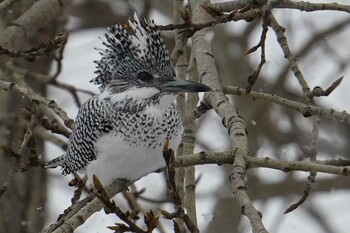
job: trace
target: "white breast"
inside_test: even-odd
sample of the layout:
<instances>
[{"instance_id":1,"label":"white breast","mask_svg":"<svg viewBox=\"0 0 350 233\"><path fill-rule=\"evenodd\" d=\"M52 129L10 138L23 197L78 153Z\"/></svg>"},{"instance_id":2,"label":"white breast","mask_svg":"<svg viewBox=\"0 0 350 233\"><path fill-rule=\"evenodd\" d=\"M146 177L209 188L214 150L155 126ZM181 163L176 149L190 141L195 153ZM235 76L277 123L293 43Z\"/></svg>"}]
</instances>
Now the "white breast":
<instances>
[{"instance_id":1,"label":"white breast","mask_svg":"<svg viewBox=\"0 0 350 233\"><path fill-rule=\"evenodd\" d=\"M169 140L170 148L176 151L181 141L183 129L179 113L174 102L176 95L165 95L160 98L159 103L148 106L140 112L135 113L118 111L111 115L115 120L113 124L113 130L107 134L97 139L94 145L96 152L96 159L88 164L86 170L88 177L88 183L91 183L93 174L99 178L103 185L107 185L119 178L127 179L133 181L166 166L162 153L165 141Z\"/></svg>"},{"instance_id":2,"label":"white breast","mask_svg":"<svg viewBox=\"0 0 350 233\"><path fill-rule=\"evenodd\" d=\"M160 137L158 142L162 145L152 149L142 146L131 146L124 141L122 137L108 134L99 139L95 145L97 152L97 159L93 161L87 166L88 184L91 184L93 173L97 176L103 185L107 185L119 178L127 179L134 181L148 174L166 166L162 153L165 140L165 137ZM182 127L180 133L170 141L170 148L176 151L181 141L182 133Z\"/></svg>"}]
</instances>

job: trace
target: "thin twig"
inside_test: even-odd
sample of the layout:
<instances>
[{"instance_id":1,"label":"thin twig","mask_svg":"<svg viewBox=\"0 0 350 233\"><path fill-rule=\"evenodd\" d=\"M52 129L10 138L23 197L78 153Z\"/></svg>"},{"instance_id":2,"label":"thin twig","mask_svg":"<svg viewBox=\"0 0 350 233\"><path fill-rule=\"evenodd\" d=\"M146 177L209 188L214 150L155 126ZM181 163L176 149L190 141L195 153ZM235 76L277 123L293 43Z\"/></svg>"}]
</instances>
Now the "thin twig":
<instances>
[{"instance_id":1,"label":"thin twig","mask_svg":"<svg viewBox=\"0 0 350 233\"><path fill-rule=\"evenodd\" d=\"M163 216L164 217L168 219L172 219L176 217L181 219L183 221L190 232L199 233L199 232L198 228L191 218L187 214L182 206L182 201L178 193L175 176L175 157L174 152L173 150L168 148L169 141L168 140L165 144L163 151L163 156L165 160L167 167L168 181L167 179L168 190L170 195L173 199L176 207L176 211L177 212L171 213L166 212L168 211L160 210Z\"/></svg>"},{"instance_id":2,"label":"thin twig","mask_svg":"<svg viewBox=\"0 0 350 233\"><path fill-rule=\"evenodd\" d=\"M271 3L273 8L288 9L294 9L307 12L320 11L332 10L333 11L342 11L350 13L350 6L336 3L314 3L307 1L301 1L281 0L276 0ZM210 4L210 6L217 11L224 12L228 12L239 9L249 6L249 1L226 1L228 2L223 2ZM258 5L262 5L266 3L266 0L255 0L254 2Z\"/></svg>"},{"instance_id":3,"label":"thin twig","mask_svg":"<svg viewBox=\"0 0 350 233\"><path fill-rule=\"evenodd\" d=\"M262 20L263 18L262 26L262 30L260 40L258 44L247 51L245 54L246 55L255 51L260 47L261 49L260 61L258 66L254 73L248 77L248 85L246 88L247 94L251 91L253 86L257 80L259 76L261 70L266 61L265 56L265 43L268 30L268 20L270 12L269 10L265 10L263 11Z\"/></svg>"},{"instance_id":4,"label":"thin twig","mask_svg":"<svg viewBox=\"0 0 350 233\"><path fill-rule=\"evenodd\" d=\"M2 186L0 189L0 197L7 190L7 186L11 178L19 172L23 172L34 166L40 166L43 164L34 153L31 153L31 155L28 161L22 161L22 156L25 148L30 146L29 144L32 139L33 131L37 124L37 117L38 101L32 101L32 106L31 110L30 123L25 133L24 133L22 142L17 152L14 152L12 149L5 146L0 146L0 149L4 150L6 155L7 154L15 158L12 168L6 175ZM34 152L34 147L31 152Z\"/></svg>"},{"instance_id":5,"label":"thin twig","mask_svg":"<svg viewBox=\"0 0 350 233\"><path fill-rule=\"evenodd\" d=\"M243 13L237 12L231 12L231 13L216 17L211 21L203 23L191 23L187 22L180 24L179 24L157 25L159 29L159 30L163 30L166 31L178 29L183 30L191 30L192 34L196 31L203 29L203 28L212 27L218 24L223 24L232 21L246 20L245 21L249 22L261 17L262 13L262 9L255 8Z\"/></svg>"},{"instance_id":6,"label":"thin twig","mask_svg":"<svg viewBox=\"0 0 350 233\"><path fill-rule=\"evenodd\" d=\"M37 101L42 104L43 104L49 108L53 111L62 119L64 123L68 128L72 129L74 124L74 120L70 119L65 111L60 108L54 100L50 100L37 94L32 92L29 88L21 86L13 82L9 82L1 80L0 81L0 88L4 90L5 91L13 90L13 89L19 92L24 95L32 101Z\"/></svg>"},{"instance_id":7,"label":"thin twig","mask_svg":"<svg viewBox=\"0 0 350 233\"><path fill-rule=\"evenodd\" d=\"M308 155L311 162L315 162L318 151L319 130L320 124L320 117L318 116L312 116L313 120L312 137L310 150L309 155ZM311 171L307 179L308 180L302 196L298 201L287 208L284 212L284 215L293 211L303 204L308 197L312 189L312 187L315 182L317 172Z\"/></svg>"},{"instance_id":8,"label":"thin twig","mask_svg":"<svg viewBox=\"0 0 350 233\"><path fill-rule=\"evenodd\" d=\"M246 99L259 100L265 101L277 104L297 111L301 113L305 117L310 117L314 115L330 119L336 120L340 122L350 124L350 114L345 111L340 112L333 109L329 109L325 108L319 106L306 104L284 98L281 97L275 94L269 94L261 92L255 92L251 91L247 96L245 90L245 89L229 85L222 84L224 87L224 93L236 95L240 96L244 96Z\"/></svg>"},{"instance_id":9,"label":"thin twig","mask_svg":"<svg viewBox=\"0 0 350 233\"><path fill-rule=\"evenodd\" d=\"M94 213L101 210L103 206L102 202L97 198L94 193L92 193L82 200L81 200L74 205L72 207L59 221L52 225L42 231L42 233L64 233L68 231L72 231L82 224ZM118 179L108 186L104 187L108 194L108 196L113 196L120 192L124 191L132 182L125 180L120 180Z\"/></svg>"},{"instance_id":10,"label":"thin twig","mask_svg":"<svg viewBox=\"0 0 350 233\"><path fill-rule=\"evenodd\" d=\"M34 61L37 57L50 54L56 50L62 47L66 44L67 40L67 34L65 33L58 33L58 34L54 36L55 37L49 39L45 42L37 47L30 48L25 50L17 50L8 48L4 48L4 47L0 45L0 55L5 55L9 56L13 58L20 57L25 59L29 61Z\"/></svg>"},{"instance_id":11,"label":"thin twig","mask_svg":"<svg viewBox=\"0 0 350 233\"><path fill-rule=\"evenodd\" d=\"M151 228L147 229L147 231L143 230L134 223L132 217L129 212L125 212L125 213L117 206L113 200L110 200L110 198L107 192L97 177L97 176L93 175L93 182L94 186L96 189L95 194L99 200L103 203L105 212L108 214L112 213L116 214L119 218L127 224L128 225L122 224L116 224L116 226L110 227L109 228L118 232L122 232L129 231L139 233L145 233L150 232L156 227L156 223L152 225L153 229ZM153 221L158 221L158 219L157 219Z\"/></svg>"},{"instance_id":12,"label":"thin twig","mask_svg":"<svg viewBox=\"0 0 350 233\"><path fill-rule=\"evenodd\" d=\"M280 25L279 25L277 21L272 14L270 14L269 19L269 26L273 28L277 37L277 40L284 54L284 57L288 60L290 68L294 74L294 75L297 79L302 89L304 96L308 95L310 91L310 89L298 65L296 61L296 59L293 55L289 47L287 38L285 35L285 28L284 28Z\"/></svg>"},{"instance_id":13,"label":"thin twig","mask_svg":"<svg viewBox=\"0 0 350 233\"><path fill-rule=\"evenodd\" d=\"M340 84L343 78L342 76L335 81L325 90L324 91L321 87L317 86L306 96L309 98L324 96L327 96L331 94Z\"/></svg>"}]
</instances>

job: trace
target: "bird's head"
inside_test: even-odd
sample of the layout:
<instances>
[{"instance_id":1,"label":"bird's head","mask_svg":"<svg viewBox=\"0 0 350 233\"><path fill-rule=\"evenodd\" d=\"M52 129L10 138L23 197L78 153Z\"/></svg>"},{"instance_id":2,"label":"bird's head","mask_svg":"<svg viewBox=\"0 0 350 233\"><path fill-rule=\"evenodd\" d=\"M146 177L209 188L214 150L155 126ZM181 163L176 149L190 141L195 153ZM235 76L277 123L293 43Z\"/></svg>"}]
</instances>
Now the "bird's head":
<instances>
[{"instance_id":1,"label":"bird's head","mask_svg":"<svg viewBox=\"0 0 350 233\"><path fill-rule=\"evenodd\" d=\"M169 53L159 32L153 21L140 23L136 13L133 19L128 21L128 28L118 24L108 27L108 32L103 43L105 49L99 49L102 56L101 60L96 61L97 67L97 77L90 81L100 86L101 92L106 92L110 95L121 95L138 100L148 100L154 98L159 98L164 95L172 95L176 96L179 92L199 92L212 90L205 85L194 82L181 80L177 80L173 66L170 61Z\"/></svg>"}]
</instances>

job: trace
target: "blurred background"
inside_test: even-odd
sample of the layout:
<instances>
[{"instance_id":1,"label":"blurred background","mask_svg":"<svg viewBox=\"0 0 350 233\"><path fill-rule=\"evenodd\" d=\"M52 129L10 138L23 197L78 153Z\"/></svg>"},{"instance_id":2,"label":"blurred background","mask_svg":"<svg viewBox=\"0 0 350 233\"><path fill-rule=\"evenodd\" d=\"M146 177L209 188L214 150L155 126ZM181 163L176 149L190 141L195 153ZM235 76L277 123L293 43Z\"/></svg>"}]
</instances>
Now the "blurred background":
<instances>
[{"instance_id":1,"label":"blurred background","mask_svg":"<svg viewBox=\"0 0 350 233\"><path fill-rule=\"evenodd\" d=\"M62 62L58 63L47 57L43 57L32 62L16 59L6 63L1 72L2 79L17 81L56 101L74 120L81 103L99 90L89 82L94 76L95 65L93 61L101 58L94 48L103 47L99 37L103 37L107 25L126 22L135 12L141 17L152 19L159 25L173 23L174 1L168 0L75 0L66 14L53 20L26 41L24 48L36 46L59 32L68 31L69 38L62 54ZM301 172L285 173L268 169L249 169L247 176L248 192L258 210L263 213L263 222L270 232L318 232L337 233L348 232L347 224L350 218L350 185L349 178L335 175L318 174L308 199L300 208L284 216L285 209L300 199L306 186L309 173ZM342 83L330 96L314 99L319 106L350 112L349 98L350 82L349 58L350 17L348 13L337 11L302 12L290 9L274 9L272 12L280 24L285 27L289 45L310 87L320 86L325 89L339 77L344 76ZM8 189L0 198L0 232L37 232L56 221L57 217L69 206L74 190L66 184L73 178L61 176L59 169L47 171L40 168L33 168L26 172L17 174L9 180ZM303 160L301 146L309 147L311 141L312 121L299 113L268 102L247 100L243 97L228 96L247 123L250 155L285 160ZM252 232L249 223L242 214L229 185L230 166L205 165L195 167L198 179L197 194L197 216L201 232ZM256 69L260 60L260 51L244 56L245 52L259 42L262 28L260 19L250 22L233 22L215 26L209 37L212 41L216 64L221 82L244 88L248 85L247 79ZM271 27L266 38L266 62L252 90L274 94L303 103L302 91L296 79L291 71ZM19 139L28 125L21 115L24 106L31 106L21 95L0 92L2 106L0 111L1 143L17 149L21 143ZM321 119L318 159L349 158L350 129L347 124L327 119ZM139 200L140 208L145 211L151 209L158 215L157 207L171 212L174 207L167 192L164 174L151 174L134 183L129 192L135 192L145 189ZM196 151L224 151L230 149L230 141L219 117L211 110L197 120ZM67 138L38 129L34 132L36 153L45 155L43 159L48 160L64 153ZM107 215L101 210L75 232L113 232L105 227L120 221L115 215ZM8 26L36 1L16 1L7 11L1 11L1 31ZM0 154L0 177L1 185L13 165L13 158ZM55 81L40 80L27 73L16 77L13 66L49 78L57 76ZM174 31L162 33L170 52L174 46ZM159 232L172 232L172 223L162 218ZM123 195L115 197L118 206L126 210L128 206ZM66 84L86 91L74 91L61 84ZM337 0L341 4L350 4L345 0ZM190 55L190 39L187 48ZM26 156L31 157L28 149ZM323 3L332 2L319 0Z\"/></svg>"}]
</instances>

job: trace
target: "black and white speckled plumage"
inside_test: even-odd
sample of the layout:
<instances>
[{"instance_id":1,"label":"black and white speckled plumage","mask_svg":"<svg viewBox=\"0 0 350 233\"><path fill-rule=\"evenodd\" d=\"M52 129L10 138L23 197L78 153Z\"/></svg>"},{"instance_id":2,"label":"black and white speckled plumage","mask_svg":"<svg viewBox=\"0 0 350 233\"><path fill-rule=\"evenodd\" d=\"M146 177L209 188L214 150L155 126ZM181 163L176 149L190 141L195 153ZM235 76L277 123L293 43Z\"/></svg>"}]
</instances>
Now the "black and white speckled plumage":
<instances>
[{"instance_id":1,"label":"black and white speckled plumage","mask_svg":"<svg viewBox=\"0 0 350 233\"><path fill-rule=\"evenodd\" d=\"M165 81L174 79L175 73L169 59L169 55L162 38L153 22L141 24L136 16L128 22L134 34L130 34L120 25L114 25L108 28L109 32L106 36L105 49L99 50L102 57L97 63L97 77L90 81L100 86L101 94L95 96L86 101L81 107L76 119L73 131L69 141L69 148L65 154L47 163L46 167L61 166L63 175L83 170L97 175L104 184L119 178L136 179L165 165L161 153L165 140L169 139L175 150L181 141L182 127L180 115L174 102L177 94L160 91ZM133 168L125 168L129 161L134 161L133 156L138 157L140 165ZM141 81L139 75L143 72L151 75L153 79L149 81ZM109 171L107 167L114 163L114 157L118 159L114 167L109 168L117 172ZM109 175L102 174L105 172L113 173ZM88 179L91 179L92 174L88 174Z\"/></svg>"},{"instance_id":2,"label":"black and white speckled plumage","mask_svg":"<svg viewBox=\"0 0 350 233\"><path fill-rule=\"evenodd\" d=\"M168 52L157 28L152 21L141 24L136 15L129 22L129 26L133 34L129 34L121 25L114 25L108 28L109 32L104 43L105 49L100 49L101 60L97 62L97 77L92 80L93 83L99 85L101 93L91 98L81 106L77 116L72 134L69 140L69 147L65 154L47 163L45 167L52 167L61 166L63 175L82 170L86 171L90 185L93 174L97 175L103 184L109 184L114 180L120 178L131 180L136 180L147 174L165 166L162 154L164 143L169 140L170 148L176 150L180 144L183 131L180 114L174 101L178 93L185 91L197 92L210 90L208 86L188 81L176 80L174 69L170 61Z\"/></svg>"},{"instance_id":3,"label":"black and white speckled plumage","mask_svg":"<svg viewBox=\"0 0 350 233\"><path fill-rule=\"evenodd\" d=\"M122 135L125 145L141 147L152 149L163 146L159 138L172 140L176 137L180 137L182 133L181 118L174 102L166 109L160 117L155 117L142 111L135 112L125 111L118 102L113 105L107 98L101 100L97 97L93 97L83 104L77 116L73 133L69 140L69 147L65 155L65 159L62 165L62 172L64 175L84 169L90 162L96 159L96 155L95 144L98 138L104 135L108 135L111 137L118 135Z\"/></svg>"},{"instance_id":4,"label":"black and white speckled plumage","mask_svg":"<svg viewBox=\"0 0 350 233\"><path fill-rule=\"evenodd\" d=\"M101 60L95 62L97 65L97 77L91 80L94 84L100 85L100 90L104 92L111 80L115 80L113 85L117 92L121 92L126 90L134 85L138 86L143 85L152 85L154 84L141 83L137 82L136 75L142 71L146 71L160 76L169 77L175 77L175 73L170 61L169 54L159 31L153 21L149 22L140 23L137 17L134 17L134 19L129 21L129 30L133 30L134 34L130 34L122 25L116 24L108 27L108 32L105 36L105 42L102 42L106 49L99 49L102 56Z\"/></svg>"},{"instance_id":5,"label":"black and white speckled plumage","mask_svg":"<svg viewBox=\"0 0 350 233\"><path fill-rule=\"evenodd\" d=\"M111 119L109 119L108 111L109 105L99 100L98 98L94 97L85 102L81 107L79 112L75 121L74 129L71 136L69 140L69 147L64 157L66 159L62 165L62 172L64 175L81 170L81 169L85 168L88 163L96 159L96 152L93 144L100 136L109 132L114 128Z\"/></svg>"}]
</instances>

